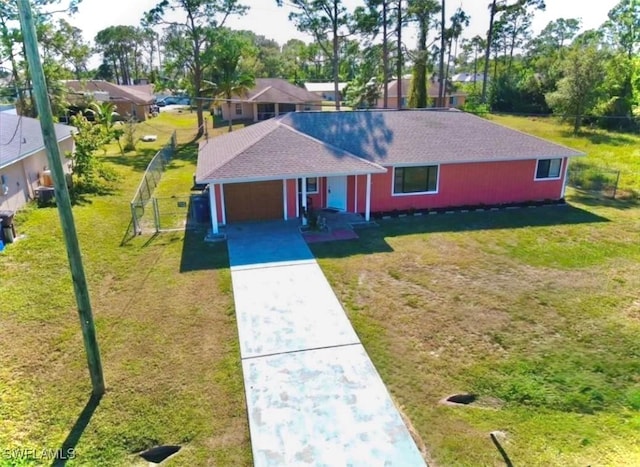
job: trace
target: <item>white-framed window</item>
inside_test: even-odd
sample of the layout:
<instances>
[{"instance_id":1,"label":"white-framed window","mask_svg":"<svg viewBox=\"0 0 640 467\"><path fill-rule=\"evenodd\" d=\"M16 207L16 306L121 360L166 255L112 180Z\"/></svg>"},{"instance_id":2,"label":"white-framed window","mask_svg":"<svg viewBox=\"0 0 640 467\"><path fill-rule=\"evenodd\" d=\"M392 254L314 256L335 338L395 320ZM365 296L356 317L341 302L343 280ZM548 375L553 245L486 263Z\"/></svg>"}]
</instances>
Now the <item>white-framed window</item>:
<instances>
[{"instance_id":1,"label":"white-framed window","mask_svg":"<svg viewBox=\"0 0 640 467\"><path fill-rule=\"evenodd\" d=\"M236 116L241 115L243 114L242 109L242 104L240 103L236 103L235 106L235 112Z\"/></svg>"},{"instance_id":2,"label":"white-framed window","mask_svg":"<svg viewBox=\"0 0 640 467\"><path fill-rule=\"evenodd\" d=\"M423 194L430 193L437 193L438 189L438 185L439 165L433 165L429 166L394 167L393 191L393 195Z\"/></svg>"},{"instance_id":3,"label":"white-framed window","mask_svg":"<svg viewBox=\"0 0 640 467\"><path fill-rule=\"evenodd\" d=\"M539 159L536 165L535 180L539 180L558 179L561 177L562 159L560 158L555 158L553 159Z\"/></svg>"},{"instance_id":4,"label":"white-framed window","mask_svg":"<svg viewBox=\"0 0 640 467\"><path fill-rule=\"evenodd\" d=\"M306 190L307 194L316 194L319 192L318 179L317 177L310 177L306 178ZM301 179L298 179L298 192L302 194L302 188Z\"/></svg>"}]
</instances>

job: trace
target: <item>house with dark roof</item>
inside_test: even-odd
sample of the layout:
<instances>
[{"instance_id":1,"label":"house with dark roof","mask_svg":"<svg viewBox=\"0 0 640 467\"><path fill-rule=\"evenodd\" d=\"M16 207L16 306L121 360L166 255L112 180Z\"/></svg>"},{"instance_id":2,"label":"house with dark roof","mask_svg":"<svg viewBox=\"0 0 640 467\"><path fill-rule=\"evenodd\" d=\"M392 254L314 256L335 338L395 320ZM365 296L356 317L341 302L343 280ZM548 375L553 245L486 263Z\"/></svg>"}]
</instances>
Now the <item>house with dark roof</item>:
<instances>
[{"instance_id":1,"label":"house with dark roof","mask_svg":"<svg viewBox=\"0 0 640 467\"><path fill-rule=\"evenodd\" d=\"M401 106L399 107L404 109L409 107L409 100L411 81L411 77L404 77L400 80L391 80L388 84L388 90L387 109L398 109L398 83L400 83L400 91L401 95L400 100ZM445 86L445 104L441 107L452 108L460 108L465 102L466 98L466 94L449 86ZM439 93L439 81L436 79L431 79L427 81L427 95L430 107L435 107ZM384 108L383 90L380 88L379 96L376 102L376 108Z\"/></svg>"},{"instance_id":2,"label":"house with dark roof","mask_svg":"<svg viewBox=\"0 0 640 467\"><path fill-rule=\"evenodd\" d=\"M152 107L155 102L155 97L151 92L151 85L119 85L101 80L68 80L64 82L70 91L69 101L73 104L87 98L91 98L99 102L109 102L113 104L116 110L123 118L133 117L139 121L144 121L151 115Z\"/></svg>"},{"instance_id":3,"label":"house with dark roof","mask_svg":"<svg viewBox=\"0 0 640 467\"><path fill-rule=\"evenodd\" d=\"M37 189L42 186L53 186L49 170L49 166L39 121L32 118L0 112L0 210L7 210L16 211L22 207L30 200L35 198ZM59 124L55 124L54 128L59 147L65 173L71 173L71 165L65 154L74 150L73 127Z\"/></svg>"},{"instance_id":4,"label":"house with dark roof","mask_svg":"<svg viewBox=\"0 0 640 467\"><path fill-rule=\"evenodd\" d=\"M200 143L195 182L208 185L213 232L217 233L220 224L245 221L298 218L310 207L360 213L368 220L372 212L387 212L395 210L428 209L476 205L495 205L544 200L563 199L569 159L583 153L497 124L488 120L456 110L424 110L382 110L339 112L307 112L291 113L232 132Z\"/></svg>"},{"instance_id":5,"label":"house with dark roof","mask_svg":"<svg viewBox=\"0 0 640 467\"><path fill-rule=\"evenodd\" d=\"M297 112L307 110L321 110L322 98L316 94L294 85L283 79L273 78L257 78L254 86L245 96L233 96L231 107L231 116L234 121L242 119L256 121L265 120L289 112ZM229 120L229 110L227 104L221 103L219 110L224 120Z\"/></svg>"}]
</instances>

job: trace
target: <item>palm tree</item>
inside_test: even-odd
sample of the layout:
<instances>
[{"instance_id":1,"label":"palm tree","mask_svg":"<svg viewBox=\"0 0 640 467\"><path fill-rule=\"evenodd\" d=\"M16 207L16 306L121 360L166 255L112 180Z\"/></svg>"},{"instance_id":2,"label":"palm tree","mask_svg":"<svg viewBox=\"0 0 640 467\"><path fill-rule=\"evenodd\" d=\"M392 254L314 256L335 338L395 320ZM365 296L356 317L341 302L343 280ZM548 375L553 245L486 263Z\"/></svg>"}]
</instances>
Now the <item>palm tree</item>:
<instances>
[{"instance_id":1,"label":"palm tree","mask_svg":"<svg viewBox=\"0 0 640 467\"><path fill-rule=\"evenodd\" d=\"M212 65L214 70L215 92L215 96L225 101L227 105L229 126L229 132L232 132L232 114L231 110L232 98L235 96L244 97L247 93L255 84L255 79L253 75L241 69L241 63L243 52L247 49L247 44L245 39L237 34L225 30L216 40Z\"/></svg>"}]
</instances>

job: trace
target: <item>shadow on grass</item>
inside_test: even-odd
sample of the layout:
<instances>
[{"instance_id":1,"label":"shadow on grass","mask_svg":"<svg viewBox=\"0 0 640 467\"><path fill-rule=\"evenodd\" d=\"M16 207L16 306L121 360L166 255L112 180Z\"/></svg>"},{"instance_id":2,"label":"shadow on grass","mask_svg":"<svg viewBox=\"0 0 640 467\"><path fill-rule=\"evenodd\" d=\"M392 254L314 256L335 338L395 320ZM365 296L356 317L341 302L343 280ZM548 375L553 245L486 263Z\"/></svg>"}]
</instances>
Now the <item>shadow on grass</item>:
<instances>
[{"instance_id":1,"label":"shadow on grass","mask_svg":"<svg viewBox=\"0 0 640 467\"><path fill-rule=\"evenodd\" d=\"M91 396L68 435L57 452L56 458L52 464L52 467L64 466L66 462L75 458L75 449L83 433L87 427L91 419L101 400L102 395L91 395Z\"/></svg>"},{"instance_id":2,"label":"shadow on grass","mask_svg":"<svg viewBox=\"0 0 640 467\"><path fill-rule=\"evenodd\" d=\"M104 159L112 163L132 168L134 171L143 172L145 171L150 161L160 150L159 148L144 148L138 149L134 152L133 151L129 153L113 155L107 155Z\"/></svg>"},{"instance_id":3,"label":"shadow on grass","mask_svg":"<svg viewBox=\"0 0 640 467\"><path fill-rule=\"evenodd\" d=\"M622 199L614 199L599 193L573 188L574 193L570 196L570 200L584 205L593 207L596 206L608 207L622 210L640 207L640 200L637 193L633 192L617 194L627 196L628 193L628 198Z\"/></svg>"},{"instance_id":4,"label":"shadow on grass","mask_svg":"<svg viewBox=\"0 0 640 467\"><path fill-rule=\"evenodd\" d=\"M316 258L338 258L358 255L393 251L384 237L391 237L420 234L505 229L512 229L532 227L543 227L559 225L570 225L603 222L609 222L608 219L571 205L558 205L533 208L521 208L509 210L475 212L414 216L378 221L379 228L370 228L358 230L359 239L355 240L309 245Z\"/></svg>"},{"instance_id":5,"label":"shadow on grass","mask_svg":"<svg viewBox=\"0 0 640 467\"><path fill-rule=\"evenodd\" d=\"M181 257L180 268L181 273L204 270L212 270L229 268L229 260L226 242L205 242L206 229L186 229Z\"/></svg>"},{"instance_id":6,"label":"shadow on grass","mask_svg":"<svg viewBox=\"0 0 640 467\"><path fill-rule=\"evenodd\" d=\"M636 144L636 141L630 137L620 133L593 131L581 131L576 135L570 130L563 130L561 133L564 138L569 138L576 136L585 138L595 145L602 144L606 144L614 146L620 146Z\"/></svg>"}]
</instances>

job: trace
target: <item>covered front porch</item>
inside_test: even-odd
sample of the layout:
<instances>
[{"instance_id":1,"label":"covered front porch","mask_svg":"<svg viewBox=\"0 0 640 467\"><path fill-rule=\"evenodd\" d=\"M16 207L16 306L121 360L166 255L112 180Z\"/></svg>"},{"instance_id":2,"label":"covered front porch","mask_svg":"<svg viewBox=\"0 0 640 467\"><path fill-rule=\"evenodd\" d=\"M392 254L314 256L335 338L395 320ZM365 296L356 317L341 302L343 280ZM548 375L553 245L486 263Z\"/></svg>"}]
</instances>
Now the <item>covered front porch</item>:
<instances>
[{"instance_id":1,"label":"covered front porch","mask_svg":"<svg viewBox=\"0 0 640 467\"><path fill-rule=\"evenodd\" d=\"M211 214L211 234L219 235L221 226L242 222L263 221L281 219L285 221L298 218L301 226L307 226L313 212L317 217L322 210L326 210L323 219L339 220L332 213L347 213L362 214L361 220L369 223L371 210L371 173L364 174L328 174L269 180L253 180L241 182L220 181L208 183L208 190Z\"/></svg>"}]
</instances>

